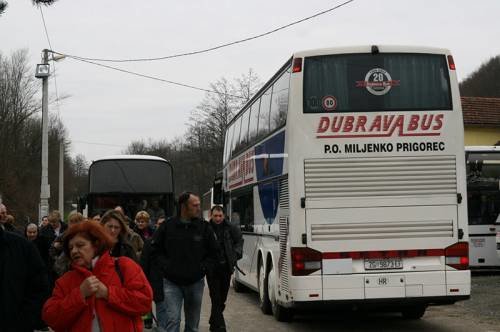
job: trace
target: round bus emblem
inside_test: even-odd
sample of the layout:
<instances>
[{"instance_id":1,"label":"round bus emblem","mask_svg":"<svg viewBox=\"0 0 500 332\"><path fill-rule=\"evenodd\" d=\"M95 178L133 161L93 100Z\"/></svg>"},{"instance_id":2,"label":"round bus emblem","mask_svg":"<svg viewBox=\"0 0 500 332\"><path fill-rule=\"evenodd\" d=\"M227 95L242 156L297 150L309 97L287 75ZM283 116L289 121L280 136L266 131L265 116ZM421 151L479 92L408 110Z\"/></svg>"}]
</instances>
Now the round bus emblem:
<instances>
[{"instance_id":1,"label":"round bus emblem","mask_svg":"<svg viewBox=\"0 0 500 332\"><path fill-rule=\"evenodd\" d=\"M337 105L337 101L335 97L330 95L328 96L323 97L322 102L322 106L324 110L328 111L332 111L336 109Z\"/></svg>"},{"instance_id":2,"label":"round bus emblem","mask_svg":"<svg viewBox=\"0 0 500 332\"><path fill-rule=\"evenodd\" d=\"M379 96L387 94L393 85L393 81L389 73L385 70L381 68L375 68L366 73L365 80L366 88L371 94Z\"/></svg>"}]
</instances>

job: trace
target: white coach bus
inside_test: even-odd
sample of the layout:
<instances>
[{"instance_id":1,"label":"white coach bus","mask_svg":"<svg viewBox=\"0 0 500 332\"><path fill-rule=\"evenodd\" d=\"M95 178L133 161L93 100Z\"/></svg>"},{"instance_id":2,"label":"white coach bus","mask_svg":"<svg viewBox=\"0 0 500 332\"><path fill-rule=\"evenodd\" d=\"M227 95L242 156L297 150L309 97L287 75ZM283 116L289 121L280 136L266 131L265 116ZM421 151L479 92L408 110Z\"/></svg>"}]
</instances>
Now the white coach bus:
<instances>
[{"instance_id":1,"label":"white coach bus","mask_svg":"<svg viewBox=\"0 0 500 332\"><path fill-rule=\"evenodd\" d=\"M476 268L500 268L500 258L497 254L497 245L495 237L500 231L500 146L466 146L468 211L469 225L470 249L470 266Z\"/></svg>"},{"instance_id":2,"label":"white coach bus","mask_svg":"<svg viewBox=\"0 0 500 332\"><path fill-rule=\"evenodd\" d=\"M470 272L468 265L468 243L465 160L462 113L454 61L447 49L374 45L357 47L322 49L295 53L232 120L226 132L222 189L225 205L232 222L240 224L244 237L244 252L234 279L236 289L245 286L259 292L261 310L282 321L291 319L296 308L335 305L388 307L401 312L406 318L421 318L428 305L450 304L470 297Z\"/></svg>"}]
</instances>

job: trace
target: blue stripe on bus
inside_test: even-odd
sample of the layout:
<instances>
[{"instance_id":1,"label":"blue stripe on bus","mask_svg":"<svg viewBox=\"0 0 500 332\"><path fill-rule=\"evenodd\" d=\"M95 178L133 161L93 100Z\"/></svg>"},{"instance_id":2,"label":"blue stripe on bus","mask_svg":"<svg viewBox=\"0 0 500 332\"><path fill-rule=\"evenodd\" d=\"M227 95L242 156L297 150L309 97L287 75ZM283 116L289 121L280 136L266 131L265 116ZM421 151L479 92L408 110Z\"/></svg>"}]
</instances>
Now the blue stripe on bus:
<instances>
[{"instance_id":1,"label":"blue stripe on bus","mask_svg":"<svg viewBox=\"0 0 500 332\"><path fill-rule=\"evenodd\" d=\"M273 177L279 176L283 174L285 136L285 132L283 131L255 147L255 154L256 158L255 162L257 181L259 182L258 186L259 198L264 216L267 224L272 224L276 216L279 203L279 182L275 181L264 183L261 182Z\"/></svg>"},{"instance_id":2,"label":"blue stripe on bus","mask_svg":"<svg viewBox=\"0 0 500 332\"><path fill-rule=\"evenodd\" d=\"M279 185L278 181L271 181L273 182L262 183L258 184L259 197L261 205L265 220L267 224L272 224L276 216L279 203Z\"/></svg>"}]
</instances>

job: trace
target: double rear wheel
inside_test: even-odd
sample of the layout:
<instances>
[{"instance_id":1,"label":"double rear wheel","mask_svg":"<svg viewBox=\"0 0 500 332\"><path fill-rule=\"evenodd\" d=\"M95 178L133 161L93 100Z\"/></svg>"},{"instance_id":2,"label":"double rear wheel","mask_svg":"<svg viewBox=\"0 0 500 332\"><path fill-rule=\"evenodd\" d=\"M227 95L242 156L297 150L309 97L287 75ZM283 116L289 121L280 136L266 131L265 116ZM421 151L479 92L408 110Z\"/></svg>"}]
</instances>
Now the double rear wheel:
<instances>
[{"instance_id":1,"label":"double rear wheel","mask_svg":"<svg viewBox=\"0 0 500 332\"><path fill-rule=\"evenodd\" d=\"M259 292L260 306L263 313L268 314L273 314L276 319L281 322L290 322L293 318L293 314L292 309L284 307L278 303L276 295L277 293L276 284L276 275L275 270L273 264L267 273L264 267L262 261L259 268Z\"/></svg>"}]
</instances>

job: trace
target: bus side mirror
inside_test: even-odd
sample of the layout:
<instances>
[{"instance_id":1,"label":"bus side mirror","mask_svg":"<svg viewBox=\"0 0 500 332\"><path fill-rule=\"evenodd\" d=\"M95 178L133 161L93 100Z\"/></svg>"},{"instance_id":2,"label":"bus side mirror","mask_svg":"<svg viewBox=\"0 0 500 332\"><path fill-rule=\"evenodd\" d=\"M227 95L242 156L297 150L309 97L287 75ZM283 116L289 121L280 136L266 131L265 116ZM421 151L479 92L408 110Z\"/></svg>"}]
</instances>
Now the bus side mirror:
<instances>
[{"instance_id":1,"label":"bus side mirror","mask_svg":"<svg viewBox=\"0 0 500 332\"><path fill-rule=\"evenodd\" d=\"M223 205L224 202L223 195L222 178L216 178L213 183L213 204L218 205Z\"/></svg>"}]
</instances>

